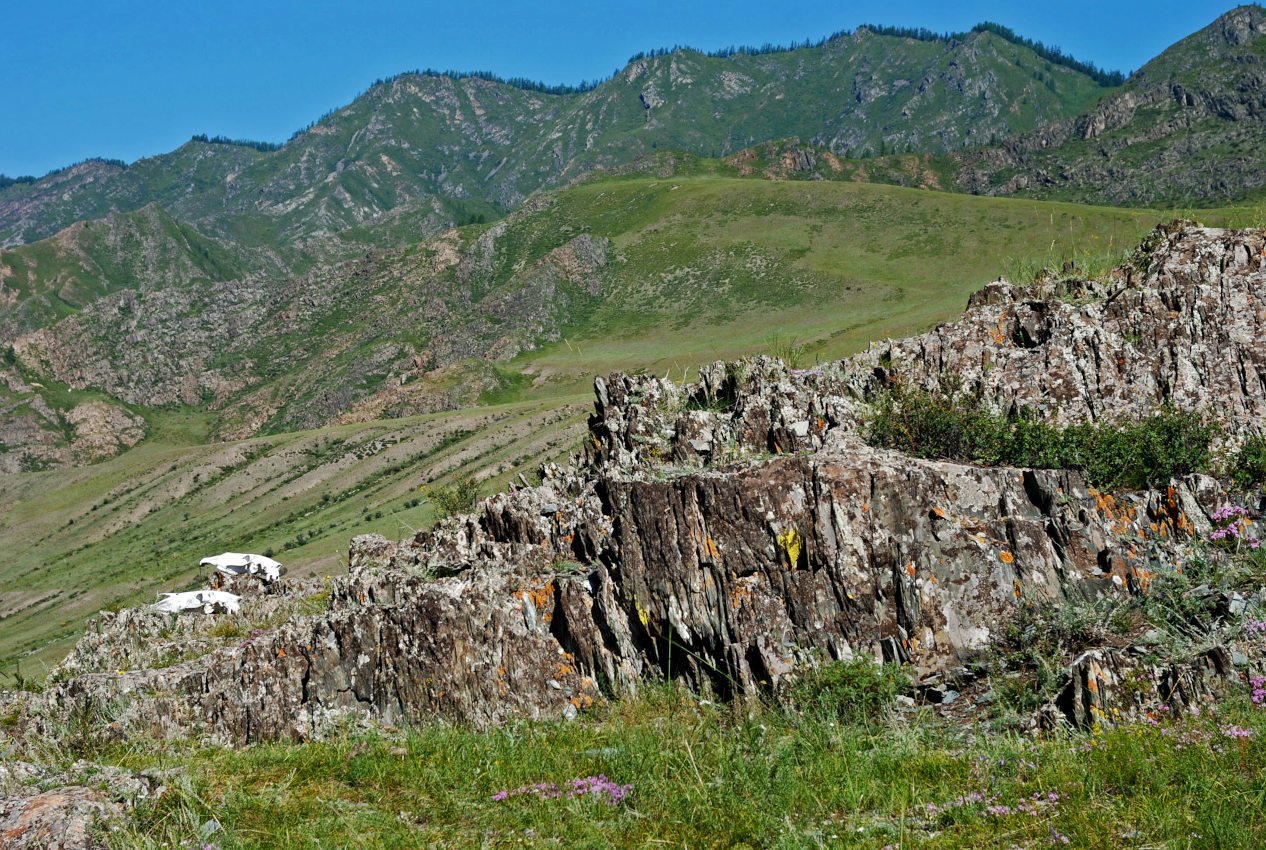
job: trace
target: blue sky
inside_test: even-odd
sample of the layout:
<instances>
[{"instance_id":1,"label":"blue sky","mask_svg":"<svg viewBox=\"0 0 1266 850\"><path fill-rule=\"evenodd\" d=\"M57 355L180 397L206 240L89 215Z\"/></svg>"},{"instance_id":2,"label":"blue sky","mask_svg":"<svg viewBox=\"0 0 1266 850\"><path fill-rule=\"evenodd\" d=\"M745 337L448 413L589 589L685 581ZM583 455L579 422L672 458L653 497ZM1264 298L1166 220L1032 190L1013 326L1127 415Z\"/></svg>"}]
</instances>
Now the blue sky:
<instances>
[{"instance_id":1,"label":"blue sky","mask_svg":"<svg viewBox=\"0 0 1266 850\"><path fill-rule=\"evenodd\" d=\"M1208 24L1233 4L1185 0L1070 2L825 2L801 0L788 4L749 0L607 2L483 0L358 0L354 2L267 0L203 2L128 0L82 2L3 0L0 20L7 37L0 59L0 95L4 100L0 130L0 174L39 174L94 155L132 161L176 148L196 132L278 142L330 109L346 104L377 78L413 68L476 70L566 84L608 76L635 52L681 43L708 50L735 44L787 43L820 37L867 22L958 31L988 19L1108 69L1131 71L1178 39Z\"/></svg>"}]
</instances>

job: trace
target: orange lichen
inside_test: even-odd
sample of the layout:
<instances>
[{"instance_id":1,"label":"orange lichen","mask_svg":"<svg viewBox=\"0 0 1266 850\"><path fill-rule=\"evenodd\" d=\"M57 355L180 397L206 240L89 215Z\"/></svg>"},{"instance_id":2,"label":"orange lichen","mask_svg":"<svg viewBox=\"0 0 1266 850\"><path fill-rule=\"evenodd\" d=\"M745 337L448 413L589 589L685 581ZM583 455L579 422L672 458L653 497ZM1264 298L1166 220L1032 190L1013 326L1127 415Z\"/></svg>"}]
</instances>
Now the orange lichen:
<instances>
[{"instance_id":1,"label":"orange lichen","mask_svg":"<svg viewBox=\"0 0 1266 850\"><path fill-rule=\"evenodd\" d=\"M1006 339L1004 331L1004 326L1005 316L1000 316L997 323L997 329L992 334L994 342L1000 345L1004 343Z\"/></svg>"},{"instance_id":2,"label":"orange lichen","mask_svg":"<svg viewBox=\"0 0 1266 850\"><path fill-rule=\"evenodd\" d=\"M719 550L710 534L705 536L704 545L704 551L713 559L719 559L720 555Z\"/></svg>"},{"instance_id":3,"label":"orange lichen","mask_svg":"<svg viewBox=\"0 0 1266 850\"><path fill-rule=\"evenodd\" d=\"M735 585L730 594L731 607L734 611L738 611L742 606L744 602L750 602L753 596L753 590L745 583Z\"/></svg>"},{"instance_id":4,"label":"orange lichen","mask_svg":"<svg viewBox=\"0 0 1266 850\"><path fill-rule=\"evenodd\" d=\"M546 608L553 596L554 587L552 578L545 578L537 577L531 579L528 584L519 590L516 595L521 600L530 601L536 610L543 612L543 619L547 623L552 619L552 612Z\"/></svg>"},{"instance_id":5,"label":"orange lichen","mask_svg":"<svg viewBox=\"0 0 1266 850\"><path fill-rule=\"evenodd\" d=\"M1009 564L1013 562L1014 558L1010 552L1006 551L999 552L999 557L1002 562Z\"/></svg>"}]
</instances>

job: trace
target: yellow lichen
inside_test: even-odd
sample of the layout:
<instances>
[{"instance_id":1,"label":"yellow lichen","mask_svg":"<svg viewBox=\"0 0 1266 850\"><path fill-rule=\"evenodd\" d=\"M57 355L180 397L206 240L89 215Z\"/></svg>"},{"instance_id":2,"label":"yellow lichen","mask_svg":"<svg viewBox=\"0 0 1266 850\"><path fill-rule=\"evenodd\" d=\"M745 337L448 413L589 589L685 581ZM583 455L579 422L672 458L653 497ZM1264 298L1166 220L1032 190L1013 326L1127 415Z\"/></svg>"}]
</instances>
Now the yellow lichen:
<instances>
[{"instance_id":1,"label":"yellow lichen","mask_svg":"<svg viewBox=\"0 0 1266 850\"><path fill-rule=\"evenodd\" d=\"M804 543L803 538L796 529L792 528L787 530L777 538L777 542L786 554L790 565L794 567L798 562Z\"/></svg>"}]
</instances>

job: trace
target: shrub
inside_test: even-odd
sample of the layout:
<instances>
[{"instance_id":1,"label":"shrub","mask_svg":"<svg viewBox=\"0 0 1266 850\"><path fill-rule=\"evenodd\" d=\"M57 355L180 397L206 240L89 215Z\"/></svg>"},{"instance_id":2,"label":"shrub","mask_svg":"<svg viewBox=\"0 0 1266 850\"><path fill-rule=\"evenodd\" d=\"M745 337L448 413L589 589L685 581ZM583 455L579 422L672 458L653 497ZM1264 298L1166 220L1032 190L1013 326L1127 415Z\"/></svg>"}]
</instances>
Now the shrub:
<instances>
[{"instance_id":1,"label":"shrub","mask_svg":"<svg viewBox=\"0 0 1266 850\"><path fill-rule=\"evenodd\" d=\"M897 384L877 398L864 435L872 445L900 450L918 457L937 458L994 465L1040 468L1075 468L1083 470L1091 483L1102 488L1142 487L1210 467L1210 446L1220 427L1203 419L1199 413L1163 407L1138 423L1084 423L1061 429L1043 420L1035 410L1025 408L1003 416L987 410L979 393L968 392L951 379L932 392Z\"/></svg>"},{"instance_id":2,"label":"shrub","mask_svg":"<svg viewBox=\"0 0 1266 850\"><path fill-rule=\"evenodd\" d=\"M438 516L444 518L471 512L479 500L479 487L473 476L465 474L456 477L448 484L434 489L431 498L435 505Z\"/></svg>"},{"instance_id":3,"label":"shrub","mask_svg":"<svg viewBox=\"0 0 1266 850\"><path fill-rule=\"evenodd\" d=\"M1229 474L1234 484L1238 488L1246 490L1266 483L1266 437L1249 437L1232 457L1229 466Z\"/></svg>"},{"instance_id":4,"label":"shrub","mask_svg":"<svg viewBox=\"0 0 1266 850\"><path fill-rule=\"evenodd\" d=\"M1210 445L1219 432L1219 425L1204 421L1199 412L1181 411L1165 406L1139 422L1116 425L1110 423L1074 425L1065 430L1060 441L1064 465L1083 469L1090 481L1105 488L1122 487L1140 488L1152 483L1165 482L1174 477L1209 469L1211 461Z\"/></svg>"},{"instance_id":5,"label":"shrub","mask_svg":"<svg viewBox=\"0 0 1266 850\"><path fill-rule=\"evenodd\" d=\"M873 721L890 708L896 697L910 687L909 677L896 665L877 665L870 658L860 657L847 661L837 661L802 673L788 688L786 694L790 707L816 719L858 724Z\"/></svg>"}]
</instances>

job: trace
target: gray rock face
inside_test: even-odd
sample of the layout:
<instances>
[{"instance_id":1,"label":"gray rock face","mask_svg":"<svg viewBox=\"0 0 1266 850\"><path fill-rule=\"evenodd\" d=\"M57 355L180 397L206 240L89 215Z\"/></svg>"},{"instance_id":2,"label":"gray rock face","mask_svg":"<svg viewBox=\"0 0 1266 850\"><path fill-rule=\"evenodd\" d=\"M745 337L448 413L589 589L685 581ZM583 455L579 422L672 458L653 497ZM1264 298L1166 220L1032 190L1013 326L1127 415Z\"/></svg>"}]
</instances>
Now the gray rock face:
<instances>
[{"instance_id":1,"label":"gray rock face","mask_svg":"<svg viewBox=\"0 0 1266 850\"><path fill-rule=\"evenodd\" d=\"M896 369L906 380L931 382L952 369L980 386L1001 407L1053 398L1044 413L1057 421L1141 415L1162 399L1187 409L1219 403L1234 433L1258 433L1265 393L1255 326L1266 280L1261 270L1263 233L1185 229L1155 234L1144 271L1124 274L1109 285L1062 285L1061 291L1107 296L1101 303L1073 304L997 283L976 297L963 320L830 366L797 371L767 357L705 367L696 385L616 374L595 382L597 403L584 451L565 469L546 467L542 485L492 496L477 511L400 542L361 536L351 544L349 574L326 591L291 585L243 599L244 622L275 620L277 598L307 599L284 624L181 661L213 624L174 629L150 615L103 617L54 677L41 711L85 703L111 705L119 730L174 734L192 732L231 742L317 735L334 719L369 718L396 724L450 716L486 726L514 717L571 717L602 696L632 692L648 677L666 677L729 697L780 682L800 665L859 655L910 663L929 680L959 681L955 672L978 656L1020 607L1144 591L1158 570L1181 559L1226 498L1217 481L1197 474L1148 492L1096 493L1075 471L993 468L919 459L868 446L858 437L869 391ZM1139 660L1109 650L1079 659L1050 715L1083 725ZM1172 686L1154 696L1175 703L1219 689L1234 666L1226 652L1156 676ZM165 628L178 651L158 668L150 658Z\"/></svg>"},{"instance_id":2,"label":"gray rock face","mask_svg":"<svg viewBox=\"0 0 1266 850\"><path fill-rule=\"evenodd\" d=\"M93 826L104 819L122 817L122 810L102 792L82 786L70 786L47 791L29 797L0 798L0 837L5 847L14 850L95 850L106 846L94 838Z\"/></svg>"},{"instance_id":3,"label":"gray rock face","mask_svg":"<svg viewBox=\"0 0 1266 850\"><path fill-rule=\"evenodd\" d=\"M136 444L146 435L147 426L143 419L130 413L120 405L99 401L84 402L64 411L55 410L48 405L33 386L7 370L0 369L0 392L7 396L0 403L0 473L13 473L101 460Z\"/></svg>"},{"instance_id":4,"label":"gray rock face","mask_svg":"<svg viewBox=\"0 0 1266 850\"><path fill-rule=\"evenodd\" d=\"M1065 297L1102 297L1089 303L1052 297L1034 298L1043 293L998 281L974 296L964 318L917 337L877 344L846 363L847 371L875 383L891 374L931 389L945 375L958 375L967 386L979 387L998 411L1020 406L1045 410L1049 418L1065 423L1105 418L1110 421L1138 418L1166 401L1184 410L1202 410L1218 416L1235 435L1260 434L1266 423L1266 338L1260 329L1266 324L1266 241L1261 230L1231 231L1176 225L1156 231L1135 257L1135 267L1119 270L1107 285L1089 285L1077 292L1064 285Z\"/></svg>"},{"instance_id":5,"label":"gray rock face","mask_svg":"<svg viewBox=\"0 0 1266 850\"><path fill-rule=\"evenodd\" d=\"M102 837L106 828L126 825L130 819L130 810L137 802L157 798L166 791L160 771L135 775L123 769L77 760L64 771L54 772L49 767L7 759L0 767L0 845L9 850L103 850L108 846Z\"/></svg>"}]
</instances>

